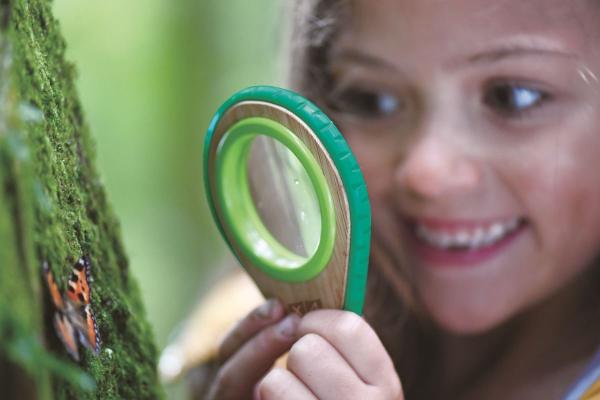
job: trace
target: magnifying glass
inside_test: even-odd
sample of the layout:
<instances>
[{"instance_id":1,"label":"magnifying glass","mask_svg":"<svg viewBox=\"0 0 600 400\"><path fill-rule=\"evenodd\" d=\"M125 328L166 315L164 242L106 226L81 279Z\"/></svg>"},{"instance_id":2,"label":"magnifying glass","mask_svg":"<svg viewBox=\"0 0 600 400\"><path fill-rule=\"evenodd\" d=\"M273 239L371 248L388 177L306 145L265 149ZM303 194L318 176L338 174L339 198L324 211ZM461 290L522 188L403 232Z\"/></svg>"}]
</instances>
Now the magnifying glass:
<instances>
[{"instance_id":1,"label":"magnifying glass","mask_svg":"<svg viewBox=\"0 0 600 400\"><path fill-rule=\"evenodd\" d=\"M339 131L328 117L311 102L294 92L270 86L256 86L241 90L226 101L212 119L205 139L204 154L204 180L209 205L218 228L233 253L266 297L278 297L289 311L302 315L315 309L326 308L344 309L362 314L369 256L371 213L365 182L354 156Z\"/></svg>"}]
</instances>

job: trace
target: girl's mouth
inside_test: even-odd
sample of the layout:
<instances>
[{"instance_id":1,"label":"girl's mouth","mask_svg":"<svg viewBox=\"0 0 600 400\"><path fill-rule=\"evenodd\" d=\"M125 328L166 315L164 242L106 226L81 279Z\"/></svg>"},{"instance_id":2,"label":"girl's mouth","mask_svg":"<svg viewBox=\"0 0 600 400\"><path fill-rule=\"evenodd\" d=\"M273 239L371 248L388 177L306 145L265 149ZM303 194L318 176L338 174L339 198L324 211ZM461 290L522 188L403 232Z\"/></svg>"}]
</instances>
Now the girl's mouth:
<instances>
[{"instance_id":1,"label":"girl's mouth","mask_svg":"<svg viewBox=\"0 0 600 400\"><path fill-rule=\"evenodd\" d=\"M526 218L510 217L491 220L483 222L468 221L420 219L412 219L405 222L409 232L409 244L418 258L432 265L439 266L466 266L480 263L499 254L523 231L527 224Z\"/></svg>"}]
</instances>

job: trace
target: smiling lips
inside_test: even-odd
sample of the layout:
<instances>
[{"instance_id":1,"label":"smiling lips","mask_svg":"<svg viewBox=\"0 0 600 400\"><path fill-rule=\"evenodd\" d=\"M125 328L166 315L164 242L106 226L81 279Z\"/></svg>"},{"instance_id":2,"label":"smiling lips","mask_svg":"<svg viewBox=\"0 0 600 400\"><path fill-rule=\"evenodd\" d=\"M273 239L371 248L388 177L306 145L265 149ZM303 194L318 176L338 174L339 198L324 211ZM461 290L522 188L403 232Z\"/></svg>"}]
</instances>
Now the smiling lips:
<instances>
[{"instance_id":1,"label":"smiling lips","mask_svg":"<svg viewBox=\"0 0 600 400\"><path fill-rule=\"evenodd\" d=\"M522 232L527 224L525 219L516 217L481 221L454 221L431 219L414 219L408 222L409 232L409 243L418 258L432 266L473 266L489 259L497 255Z\"/></svg>"},{"instance_id":2,"label":"smiling lips","mask_svg":"<svg viewBox=\"0 0 600 400\"><path fill-rule=\"evenodd\" d=\"M430 245L442 249L448 249L450 248L475 250L481 247L490 246L507 236L518 228L520 219L516 217L490 222L483 224L469 224L469 226L454 224L436 224L416 221L413 226L415 236Z\"/></svg>"}]
</instances>

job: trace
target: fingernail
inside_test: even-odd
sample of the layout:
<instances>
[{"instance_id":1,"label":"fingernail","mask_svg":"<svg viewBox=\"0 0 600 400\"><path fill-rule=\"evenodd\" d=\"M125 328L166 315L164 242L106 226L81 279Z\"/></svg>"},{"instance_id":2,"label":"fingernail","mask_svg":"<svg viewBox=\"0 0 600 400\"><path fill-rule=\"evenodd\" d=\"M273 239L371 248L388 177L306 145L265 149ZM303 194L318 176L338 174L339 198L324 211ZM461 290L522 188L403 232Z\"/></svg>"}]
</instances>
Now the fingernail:
<instances>
[{"instance_id":1,"label":"fingernail","mask_svg":"<svg viewBox=\"0 0 600 400\"><path fill-rule=\"evenodd\" d=\"M260 382L259 382L254 386L253 395L253 400L261 400L260 389Z\"/></svg>"},{"instance_id":2,"label":"fingernail","mask_svg":"<svg viewBox=\"0 0 600 400\"><path fill-rule=\"evenodd\" d=\"M256 313L260 318L265 319L269 318L272 314L275 307L277 303L275 299L270 299L257 308Z\"/></svg>"},{"instance_id":3,"label":"fingernail","mask_svg":"<svg viewBox=\"0 0 600 400\"><path fill-rule=\"evenodd\" d=\"M284 337L290 338L296 336L296 331L300 321L300 317L295 314L290 314L277 324L276 330L278 334Z\"/></svg>"}]
</instances>

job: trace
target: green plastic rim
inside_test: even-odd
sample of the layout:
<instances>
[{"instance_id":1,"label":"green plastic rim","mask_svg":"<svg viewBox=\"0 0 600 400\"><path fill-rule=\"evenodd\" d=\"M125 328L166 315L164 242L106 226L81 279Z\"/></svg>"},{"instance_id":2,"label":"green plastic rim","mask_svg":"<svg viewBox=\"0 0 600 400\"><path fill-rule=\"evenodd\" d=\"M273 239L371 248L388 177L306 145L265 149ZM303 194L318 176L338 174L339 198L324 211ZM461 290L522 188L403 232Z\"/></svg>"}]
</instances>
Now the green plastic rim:
<instances>
[{"instance_id":1,"label":"green plastic rim","mask_svg":"<svg viewBox=\"0 0 600 400\"><path fill-rule=\"evenodd\" d=\"M273 278L289 282L304 282L317 276L327 265L333 252L336 232L335 214L332 196L325 177L318 163L309 150L288 128L272 120L258 117L251 117L239 121L226 132L217 149L216 164L218 199L225 219L237 244L254 265ZM268 136L278 141L294 154L305 170L313 186L320 209L321 231L317 249L308 257L302 257L289 250L276 239L265 226L255 207L248 181L248 160L253 140L260 135Z\"/></svg>"},{"instance_id":2,"label":"green plastic rim","mask_svg":"<svg viewBox=\"0 0 600 400\"><path fill-rule=\"evenodd\" d=\"M350 213L350 241L347 279L343 309L361 315L365 297L371 234L371 214L367 188L357 162L349 147L340 132L330 119L314 104L297 93L286 89L270 86L253 86L241 90L233 95L220 106L210 123L205 136L204 143L203 170L205 190L209 207L218 228L229 247L235 253L215 208L210 176L214 172L211 162L211 146L220 122L230 108L241 102L254 101L270 103L288 110L304 122L315 134L335 165L342 181Z\"/></svg>"}]
</instances>

